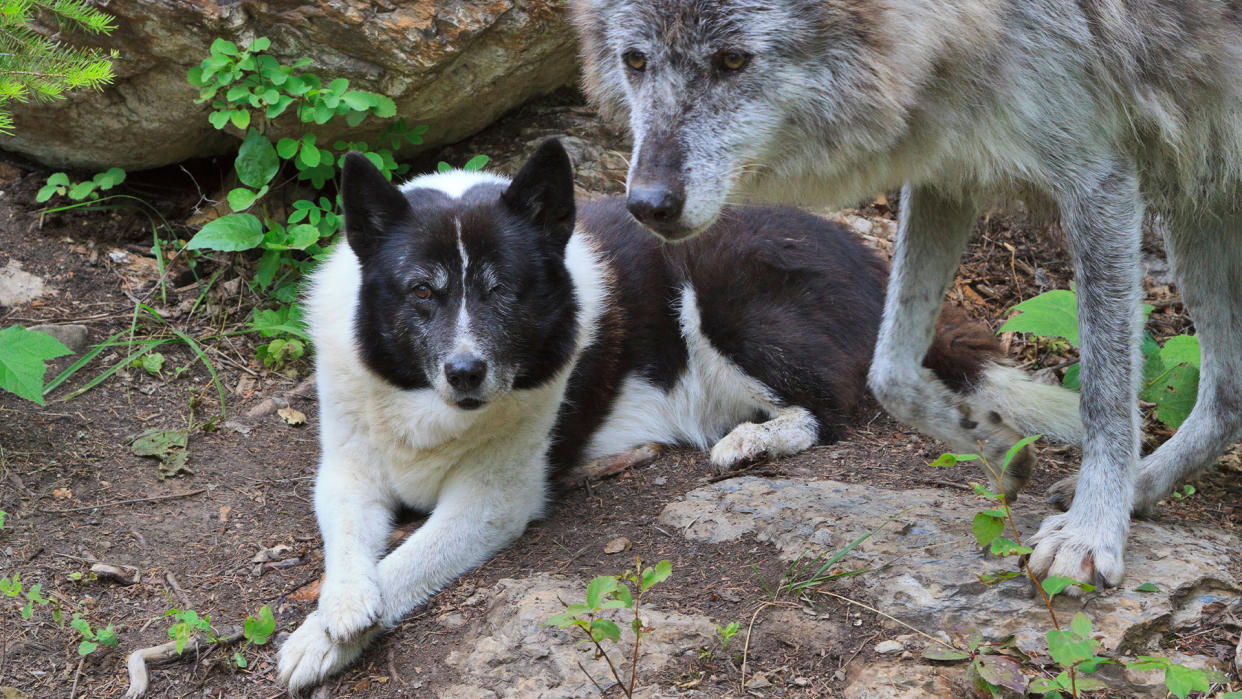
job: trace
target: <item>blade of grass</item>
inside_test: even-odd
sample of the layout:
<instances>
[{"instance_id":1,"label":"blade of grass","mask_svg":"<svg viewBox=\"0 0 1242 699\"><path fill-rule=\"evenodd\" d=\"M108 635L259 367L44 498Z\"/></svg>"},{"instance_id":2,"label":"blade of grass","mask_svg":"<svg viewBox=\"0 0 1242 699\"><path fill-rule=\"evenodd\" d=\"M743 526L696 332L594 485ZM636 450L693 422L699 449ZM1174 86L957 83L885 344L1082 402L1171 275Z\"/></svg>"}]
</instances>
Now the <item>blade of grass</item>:
<instances>
[{"instance_id":1,"label":"blade of grass","mask_svg":"<svg viewBox=\"0 0 1242 699\"><path fill-rule=\"evenodd\" d=\"M115 346L126 345L130 343L115 343L114 341L127 331L123 330L116 333L101 343L97 345L89 352L84 355L63 371L58 376L45 386L43 394L46 397L55 389L94 359L106 349Z\"/></svg>"},{"instance_id":2,"label":"blade of grass","mask_svg":"<svg viewBox=\"0 0 1242 699\"><path fill-rule=\"evenodd\" d=\"M75 391L62 397L61 401L68 400L79 396L92 389L111 376L123 367L128 365L130 361L161 345L173 342L169 339L162 339L158 340L133 340L132 345L140 345L139 349L132 352L112 366Z\"/></svg>"},{"instance_id":3,"label":"blade of grass","mask_svg":"<svg viewBox=\"0 0 1242 699\"><path fill-rule=\"evenodd\" d=\"M207 369L217 389L220 405L220 412L221 416L226 415L226 408L225 393L222 381L220 379L213 364L197 341L180 330L170 327L171 332L188 344Z\"/></svg>"}]
</instances>

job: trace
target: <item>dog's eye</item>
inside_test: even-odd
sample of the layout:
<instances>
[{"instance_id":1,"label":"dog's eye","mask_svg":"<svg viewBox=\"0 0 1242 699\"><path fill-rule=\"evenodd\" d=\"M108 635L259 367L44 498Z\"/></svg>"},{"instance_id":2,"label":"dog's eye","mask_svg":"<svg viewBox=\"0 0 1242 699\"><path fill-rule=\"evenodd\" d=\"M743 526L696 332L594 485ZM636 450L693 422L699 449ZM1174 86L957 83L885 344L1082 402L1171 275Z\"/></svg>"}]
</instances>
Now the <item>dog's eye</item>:
<instances>
[{"instance_id":1,"label":"dog's eye","mask_svg":"<svg viewBox=\"0 0 1242 699\"><path fill-rule=\"evenodd\" d=\"M624 53L622 56L624 63L631 69L635 71L641 72L645 70L647 63L647 57L642 52L631 50Z\"/></svg>"},{"instance_id":2,"label":"dog's eye","mask_svg":"<svg viewBox=\"0 0 1242 699\"><path fill-rule=\"evenodd\" d=\"M415 297L421 300L426 300L432 297L434 292L430 285L423 283L419 283L412 287L411 292Z\"/></svg>"},{"instance_id":3,"label":"dog's eye","mask_svg":"<svg viewBox=\"0 0 1242 699\"><path fill-rule=\"evenodd\" d=\"M751 57L750 55L739 51L729 50L720 52L716 56L716 63L721 70L732 73L740 71L747 66Z\"/></svg>"}]
</instances>

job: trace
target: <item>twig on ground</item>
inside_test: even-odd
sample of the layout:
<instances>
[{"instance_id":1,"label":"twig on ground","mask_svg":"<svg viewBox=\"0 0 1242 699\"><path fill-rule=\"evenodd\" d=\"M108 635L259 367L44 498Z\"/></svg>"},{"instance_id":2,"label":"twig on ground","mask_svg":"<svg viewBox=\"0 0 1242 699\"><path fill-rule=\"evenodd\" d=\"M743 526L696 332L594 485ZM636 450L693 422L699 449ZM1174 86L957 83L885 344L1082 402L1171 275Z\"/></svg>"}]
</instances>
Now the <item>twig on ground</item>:
<instances>
[{"instance_id":1,"label":"twig on ground","mask_svg":"<svg viewBox=\"0 0 1242 699\"><path fill-rule=\"evenodd\" d=\"M46 514L61 514L99 509L124 505L165 500L188 497L206 492L206 488L186 492L145 498L139 498L103 503L95 505L55 510L49 509L39 508L39 512Z\"/></svg>"},{"instance_id":2,"label":"twig on ground","mask_svg":"<svg viewBox=\"0 0 1242 699\"><path fill-rule=\"evenodd\" d=\"M192 606L189 601L172 572L167 572L165 575L165 580L185 609L191 608Z\"/></svg>"},{"instance_id":3,"label":"twig on ground","mask_svg":"<svg viewBox=\"0 0 1242 699\"><path fill-rule=\"evenodd\" d=\"M244 635L242 628L233 628L227 635L221 636L212 641L198 633L188 641L180 654L176 652L176 641L172 641L156 646L140 649L129 654L127 662L130 686L125 696L130 699L135 699L144 695L149 685L148 664L160 664L172 662L186 656L188 651L196 651L205 644L211 644L218 647L229 645L242 639Z\"/></svg>"}]
</instances>

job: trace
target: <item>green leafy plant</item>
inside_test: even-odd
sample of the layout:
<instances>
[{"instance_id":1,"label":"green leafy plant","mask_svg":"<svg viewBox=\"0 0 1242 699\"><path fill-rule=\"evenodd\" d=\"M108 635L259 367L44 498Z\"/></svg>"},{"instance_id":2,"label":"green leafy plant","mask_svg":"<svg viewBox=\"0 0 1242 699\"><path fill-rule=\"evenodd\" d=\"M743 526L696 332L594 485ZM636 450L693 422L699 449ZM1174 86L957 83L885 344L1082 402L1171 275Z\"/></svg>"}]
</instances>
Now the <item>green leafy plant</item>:
<instances>
[{"instance_id":1,"label":"green leafy plant","mask_svg":"<svg viewBox=\"0 0 1242 699\"><path fill-rule=\"evenodd\" d=\"M74 28L93 34L108 34L114 29L113 18L82 0L0 0L0 133L12 133L14 125L12 115L5 107L8 102L47 101L63 98L66 92L81 88L99 88L113 80L112 60L118 56L115 52L105 53L96 49L82 49L65 45L36 31L35 22L38 13L47 13L63 27Z\"/></svg>"},{"instance_id":2,"label":"green leafy plant","mask_svg":"<svg viewBox=\"0 0 1242 699\"><path fill-rule=\"evenodd\" d=\"M1200 364L1200 348L1196 336L1180 335L1170 338L1161 347L1151 335L1146 334L1141 347L1144 356L1142 389L1140 399L1156 404L1156 418L1175 430L1185 421L1194 405L1197 393ZM1027 332L1046 340L1063 341L1076 348L1079 344L1076 293L1069 290L1053 290L1019 303L1010 310L1020 311L1000 327L998 332ZM1079 365L1075 363L1066 368L1063 383L1068 388L1079 388ZM1145 316L1151 312L1152 306L1144 306Z\"/></svg>"},{"instance_id":3,"label":"green leafy plant","mask_svg":"<svg viewBox=\"0 0 1242 699\"><path fill-rule=\"evenodd\" d=\"M596 649L595 658L605 660L614 679L626 697L632 697L636 681L640 643L646 627L640 616L640 604L643 596L655 585L665 580L672 574L671 561L665 560L652 567L643 568L641 559L636 556L634 568L616 576L596 576L587 586L585 603L567 604L565 612L549 618L545 623L561 629L577 628ZM633 615L630 625L634 633L631 668L628 682L622 679L621 673L600 642L620 643L620 628L615 621L602 617L605 612L613 609L629 609Z\"/></svg>"},{"instance_id":4,"label":"green leafy plant","mask_svg":"<svg viewBox=\"0 0 1242 699\"><path fill-rule=\"evenodd\" d=\"M129 365L133 368L141 368L152 376L160 377L165 361L164 355L158 352L150 352L142 356L131 361Z\"/></svg>"},{"instance_id":5,"label":"green leafy plant","mask_svg":"<svg viewBox=\"0 0 1242 699\"><path fill-rule=\"evenodd\" d=\"M0 578L0 594L23 601L20 611L20 615L23 620L31 619L36 608L50 606L53 620L58 624L63 624L63 615L60 601L54 598L47 598L42 595L42 584L35 584L24 591L20 573L15 573L11 578Z\"/></svg>"},{"instance_id":6,"label":"green leafy plant","mask_svg":"<svg viewBox=\"0 0 1242 699\"><path fill-rule=\"evenodd\" d=\"M461 169L467 171L481 171L487 164L490 160L489 156L480 154L472 157L463 165ZM448 162L440 161L437 166L437 171L442 173L451 171L454 168Z\"/></svg>"},{"instance_id":7,"label":"green leafy plant","mask_svg":"<svg viewBox=\"0 0 1242 699\"><path fill-rule=\"evenodd\" d=\"M240 185L227 194L232 213L208 222L187 244L188 249L228 252L262 250L254 281L261 290L270 288L275 299L287 303L293 300L296 281L320 257L342 224L338 203L320 195L294 201L286 218L263 205L282 169L293 169L297 178L318 191L335 178L348 150L359 150L389 177L407 170L396 163L392 151L406 143L418 144L427 127L410 127L401 119L390 124L377 147L362 141L339 140L326 147L309 131L298 137L284 137L274 141L265 135L272 121L291 111L302 124L321 125L340 117L350 126L357 126L369 117L388 119L396 116L395 104L386 96L351 88L345 78L326 80L304 69L311 59L302 59L286 66L266 53L272 42L263 36L242 47L221 38L213 42L209 56L187 74L188 81L200 89L199 101L211 104L209 120L216 129L232 128L245 133L233 166Z\"/></svg>"},{"instance_id":8,"label":"green leafy plant","mask_svg":"<svg viewBox=\"0 0 1242 699\"><path fill-rule=\"evenodd\" d=\"M173 640L176 653L181 654L190 639L198 633L202 633L210 640L215 640L215 636L211 629L209 615L200 615L193 609L182 610L177 608L172 608L165 612L164 617L172 617L172 623L168 631L169 638Z\"/></svg>"},{"instance_id":9,"label":"green leafy plant","mask_svg":"<svg viewBox=\"0 0 1242 699\"><path fill-rule=\"evenodd\" d=\"M79 632L83 638L78 647L78 656L85 656L97 650L99 646L118 647L118 636L110 623L106 628L96 630L92 629L88 621L75 614L69 625Z\"/></svg>"},{"instance_id":10,"label":"green leafy plant","mask_svg":"<svg viewBox=\"0 0 1242 699\"><path fill-rule=\"evenodd\" d=\"M722 649L727 651L729 645L732 639L739 630L739 622L731 622L723 627L718 625L715 630L721 644Z\"/></svg>"},{"instance_id":11,"label":"green leafy plant","mask_svg":"<svg viewBox=\"0 0 1242 699\"><path fill-rule=\"evenodd\" d=\"M95 174L91 179L75 183L71 181L66 173L58 172L51 175L47 178L46 183L36 194L36 201L40 203L46 202L53 196L65 196L74 201L95 200L99 198L99 192L110 190L126 180L126 170L114 167L102 173Z\"/></svg>"},{"instance_id":12,"label":"green leafy plant","mask_svg":"<svg viewBox=\"0 0 1242 699\"><path fill-rule=\"evenodd\" d=\"M978 544L998 556L1018 556L1022 573L1014 571L979 575L980 582L991 585L1025 574L1039 590L1053 626L1045 635L1051 658L1062 670L1053 678L1036 678L1027 683L1014 659L995 656L996 649L1012 639L1007 639L998 644L987 644L974 637L966 654L955 648L930 647L922 654L929 659L946 661L971 660L969 677L980 692L999 698L1003 689L1044 695L1050 699L1062 699L1066 694L1076 698L1083 692L1105 689L1107 685L1099 679L1088 676L1106 664L1118 663L1133 669L1164 669L1167 689L1181 699L1185 699L1189 691L1209 691L1209 682L1227 679L1215 673L1180 666L1165 658L1145 656L1134 662L1118 661L1099 655L1100 645L1094 638L1091 619L1081 612L1076 613L1067 628L1061 627L1051 600L1071 587L1093 593L1095 586L1065 577L1052 576L1040 581L1031 570L1026 557L1033 550L1023 544L1004 496L975 483L975 493L998 503L995 507L976 513L972 522L972 530ZM1020 440L1007 453L998 473L984 456L973 454L943 454L930 465L934 467L951 467L961 462L980 460L998 483L1017 452L1041 436L1035 435ZM1158 588L1149 582L1136 588L1143 592L1157 592ZM1003 537L1007 526L1013 539Z\"/></svg>"},{"instance_id":13,"label":"green leafy plant","mask_svg":"<svg viewBox=\"0 0 1242 699\"><path fill-rule=\"evenodd\" d=\"M44 380L46 361L72 353L59 340L45 333L25 329L19 324L0 330L0 388L44 406Z\"/></svg>"},{"instance_id":14,"label":"green leafy plant","mask_svg":"<svg viewBox=\"0 0 1242 699\"><path fill-rule=\"evenodd\" d=\"M243 623L243 637L248 645L263 645L267 643L275 631L275 621L273 613L269 605L265 605L260 609L258 617L248 616ZM242 651L234 652L233 661L238 668L246 668L248 663Z\"/></svg>"}]
</instances>

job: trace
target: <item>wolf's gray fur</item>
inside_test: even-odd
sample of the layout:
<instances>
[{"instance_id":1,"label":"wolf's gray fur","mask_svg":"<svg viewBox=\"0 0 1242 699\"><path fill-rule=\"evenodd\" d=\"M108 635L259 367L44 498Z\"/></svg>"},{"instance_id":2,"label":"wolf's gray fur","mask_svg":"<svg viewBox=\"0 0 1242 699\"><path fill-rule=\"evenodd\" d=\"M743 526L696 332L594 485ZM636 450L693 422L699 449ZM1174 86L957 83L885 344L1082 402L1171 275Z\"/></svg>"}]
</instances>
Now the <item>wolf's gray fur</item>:
<instances>
[{"instance_id":1,"label":"wolf's gray fur","mask_svg":"<svg viewBox=\"0 0 1242 699\"><path fill-rule=\"evenodd\" d=\"M843 206L903 184L899 233L884 318L869 381L876 395L897 417L953 444L971 438L969 407L919 367L943 295L979 210L1011 198L1060 218L1075 260L1082 344L1083 466L1067 513L1048 518L1037 535L1032 562L1038 573L1119 583L1131 509L1149 509L1183 479L1211 465L1218 454L1242 433L1242 71L1242 0L587 0L572 5L582 41L586 89L603 112L628 120L635 140L629 182L659 187L673 205L648 224L668 239L697 234L740 195ZM1140 463L1137 405L1141 223L1154 214L1166 221L1168 245L1184 300L1195 317L1203 354L1198 403L1175 437ZM724 70L720 56L740 54L749 59L740 70Z\"/></svg>"}]
</instances>

